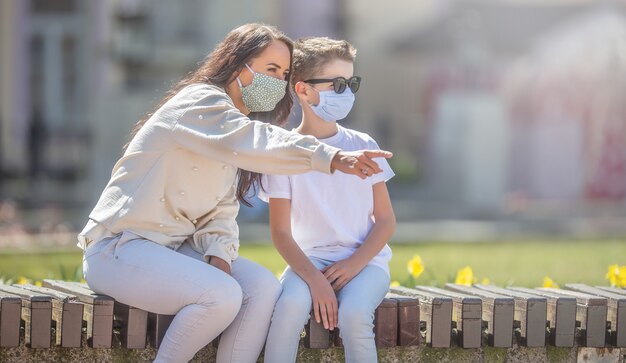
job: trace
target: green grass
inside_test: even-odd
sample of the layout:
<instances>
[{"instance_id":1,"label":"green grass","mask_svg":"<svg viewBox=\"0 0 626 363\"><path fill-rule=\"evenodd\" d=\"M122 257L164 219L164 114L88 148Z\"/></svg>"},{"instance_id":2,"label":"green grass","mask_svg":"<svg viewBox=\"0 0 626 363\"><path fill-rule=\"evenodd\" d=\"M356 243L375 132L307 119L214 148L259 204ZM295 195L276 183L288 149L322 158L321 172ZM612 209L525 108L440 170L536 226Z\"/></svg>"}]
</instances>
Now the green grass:
<instances>
[{"instance_id":1,"label":"green grass","mask_svg":"<svg viewBox=\"0 0 626 363\"><path fill-rule=\"evenodd\" d=\"M596 241L532 241L462 244L439 243L415 245L393 245L394 257L391 266L392 278L402 282L406 281L406 264L415 253L420 255L427 270L416 282L420 284L430 285L435 282L441 284L454 280L457 270L470 265L479 282L486 277L493 284L500 286L512 285L534 287L542 285L544 276L548 276L560 284L577 282L595 285L609 285L605 277L609 264L626 265L626 240L598 240Z\"/></svg>"},{"instance_id":2,"label":"green grass","mask_svg":"<svg viewBox=\"0 0 626 363\"><path fill-rule=\"evenodd\" d=\"M16 280L20 277L36 280L47 278L70 280L78 280L81 276L82 254L80 250L49 250L40 252L0 252L0 277L11 280Z\"/></svg>"},{"instance_id":3,"label":"green grass","mask_svg":"<svg viewBox=\"0 0 626 363\"><path fill-rule=\"evenodd\" d=\"M609 264L626 265L626 240L599 240L595 241L530 241L491 243L429 243L392 245L394 255L391 265L392 280L397 280L404 284L408 282L406 263L416 254L421 256L426 269L416 282L424 285L438 284L453 281L457 271L465 266L471 266L479 282L482 278L487 277L491 283L501 286L513 285L533 287L541 285L544 276L548 276L559 283L579 282L593 285L608 284L604 276ZM30 253L20 252L0 252L0 276L6 279L15 280L20 277L36 280L40 280L44 278L75 279L80 276L81 254L79 250ZM275 273L280 273L286 265L280 256L271 245L256 245L244 244L240 251L241 256L257 261Z\"/></svg>"}]
</instances>

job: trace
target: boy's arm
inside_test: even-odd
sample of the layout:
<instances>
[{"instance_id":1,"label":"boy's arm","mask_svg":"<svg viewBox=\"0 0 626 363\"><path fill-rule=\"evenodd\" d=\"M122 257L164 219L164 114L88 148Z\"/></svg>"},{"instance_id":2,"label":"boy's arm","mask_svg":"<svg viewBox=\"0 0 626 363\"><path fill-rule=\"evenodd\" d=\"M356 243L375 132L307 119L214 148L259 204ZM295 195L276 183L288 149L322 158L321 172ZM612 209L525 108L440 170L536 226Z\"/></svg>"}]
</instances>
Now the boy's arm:
<instances>
[{"instance_id":1,"label":"boy's arm","mask_svg":"<svg viewBox=\"0 0 626 363\"><path fill-rule=\"evenodd\" d=\"M368 264L370 260L376 256L390 239L395 231L396 225L396 221L386 184L385 182L379 182L372 186L373 190L374 206L373 214L375 221L374 225L366 239L350 257L328 266L323 270L325 276L332 285L335 291L338 291L363 269Z\"/></svg>"},{"instance_id":2,"label":"boy's arm","mask_svg":"<svg viewBox=\"0 0 626 363\"><path fill-rule=\"evenodd\" d=\"M336 297L332 288L321 272L315 267L293 239L291 228L291 202L289 199L277 198L269 198L269 209L270 227L273 244L281 255L289 265L291 269L307 283L311 291L313 307L315 318L318 323L322 321L326 329L332 330L337 326L338 318L338 307Z\"/></svg>"}]
</instances>

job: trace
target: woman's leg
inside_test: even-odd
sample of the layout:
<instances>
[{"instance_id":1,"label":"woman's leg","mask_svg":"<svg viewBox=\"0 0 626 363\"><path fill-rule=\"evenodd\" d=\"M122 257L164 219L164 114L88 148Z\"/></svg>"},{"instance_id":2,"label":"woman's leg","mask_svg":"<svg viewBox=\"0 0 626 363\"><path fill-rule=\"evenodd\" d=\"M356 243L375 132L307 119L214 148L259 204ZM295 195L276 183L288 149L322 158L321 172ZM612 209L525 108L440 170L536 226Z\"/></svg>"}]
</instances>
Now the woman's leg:
<instances>
[{"instance_id":1,"label":"woman's leg","mask_svg":"<svg viewBox=\"0 0 626 363\"><path fill-rule=\"evenodd\" d=\"M120 302L152 312L162 314L176 314L159 349L155 362L186 362L193 358L196 352L213 340L233 321L241 306L242 292L237 281L227 274L205 263L197 261L151 241L139 238L131 233L124 232L121 236L99 242L86 250L83 264L85 277L89 285L94 291L111 296Z\"/></svg>"},{"instance_id":2,"label":"woman's leg","mask_svg":"<svg viewBox=\"0 0 626 363\"><path fill-rule=\"evenodd\" d=\"M312 300L309 288L306 282L299 277L289 266L281 276L282 292L276 304L272 317L264 355L264 362L281 363L290 363L295 362L302 330L308 319L311 311L312 304ZM311 259L311 262L319 269L323 268L328 263L315 259Z\"/></svg>"},{"instance_id":3,"label":"woman's leg","mask_svg":"<svg viewBox=\"0 0 626 363\"><path fill-rule=\"evenodd\" d=\"M368 265L355 277L339 291L338 296L339 309L338 314L340 335L343 340L346 362L377 362L377 356L373 328L374 312L388 291L390 282L387 273L379 267Z\"/></svg>"},{"instance_id":4,"label":"woman's leg","mask_svg":"<svg viewBox=\"0 0 626 363\"><path fill-rule=\"evenodd\" d=\"M243 300L241 308L234 320L221 336L217 356L217 362L256 362L265 342L275 304L281 292L281 285L273 274L267 269L256 263L241 257L232 262L232 276L239 284L243 292ZM177 251L197 259L203 260L203 256L195 251L185 242Z\"/></svg>"}]
</instances>

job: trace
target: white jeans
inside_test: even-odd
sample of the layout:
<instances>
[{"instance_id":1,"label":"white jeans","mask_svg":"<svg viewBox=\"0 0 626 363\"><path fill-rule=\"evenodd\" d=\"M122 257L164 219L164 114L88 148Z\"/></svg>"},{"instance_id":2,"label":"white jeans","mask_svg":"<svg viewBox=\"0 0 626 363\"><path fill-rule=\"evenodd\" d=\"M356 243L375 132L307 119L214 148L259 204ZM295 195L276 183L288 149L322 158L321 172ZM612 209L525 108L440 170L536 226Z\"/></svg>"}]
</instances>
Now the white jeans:
<instances>
[{"instance_id":1,"label":"white jeans","mask_svg":"<svg viewBox=\"0 0 626 363\"><path fill-rule=\"evenodd\" d=\"M204 262L203 257L185 243L176 251L125 231L121 236L105 239L90 245L84 253L83 270L88 285L96 292L108 295L123 303L154 313L176 315L167 331L154 362L187 362L193 358L196 352L222 334L217 354L217 362L256 362L264 344L274 306L280 294L281 286L273 274L262 266L240 257L232 263L232 276Z\"/></svg>"},{"instance_id":2,"label":"white jeans","mask_svg":"<svg viewBox=\"0 0 626 363\"><path fill-rule=\"evenodd\" d=\"M338 317L338 325L343 342L346 362L364 363L377 362L377 354L374 337L373 328L374 312L388 291L390 280L386 272L377 266L368 265L336 294L339 306ZM288 363L295 362L301 333L310 315L312 304L312 300L309 288L305 281L288 267L281 277L283 289L275 308L272 318L264 355L264 361L274 363ZM311 261L319 270L334 262L310 257Z\"/></svg>"}]
</instances>

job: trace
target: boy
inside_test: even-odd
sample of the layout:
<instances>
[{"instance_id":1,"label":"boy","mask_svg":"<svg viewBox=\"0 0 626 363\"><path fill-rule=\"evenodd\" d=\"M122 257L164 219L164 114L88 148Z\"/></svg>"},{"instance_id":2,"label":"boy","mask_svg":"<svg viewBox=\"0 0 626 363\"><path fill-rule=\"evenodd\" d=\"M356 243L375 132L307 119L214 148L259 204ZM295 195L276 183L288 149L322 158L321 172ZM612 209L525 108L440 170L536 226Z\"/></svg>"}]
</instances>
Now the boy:
<instances>
[{"instance_id":1,"label":"boy","mask_svg":"<svg viewBox=\"0 0 626 363\"><path fill-rule=\"evenodd\" d=\"M295 175L264 175L260 198L269 203L271 232L274 245L289 265L280 279L283 289L275 308L265 349L265 362L295 362L300 334L312 308L316 321L323 322L325 328L332 330L339 326L347 362L375 362L377 358L373 329L374 312L390 287L388 264L392 252L387 244L395 229L395 218L385 182L395 175L384 159L377 159L383 172L368 178L372 171L364 165L361 170L364 180L339 174L327 175L317 172ZM351 109L361 81L360 77L352 75L356 49L346 41L323 38L303 38L295 43L292 70L292 87L302 107L302 123L295 129L300 133L314 136L324 143L347 150L380 149L375 141L366 134L342 127L336 123L347 116Z\"/></svg>"}]
</instances>

